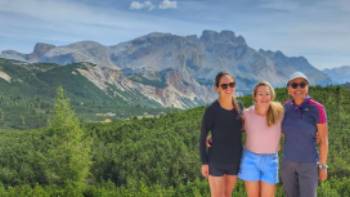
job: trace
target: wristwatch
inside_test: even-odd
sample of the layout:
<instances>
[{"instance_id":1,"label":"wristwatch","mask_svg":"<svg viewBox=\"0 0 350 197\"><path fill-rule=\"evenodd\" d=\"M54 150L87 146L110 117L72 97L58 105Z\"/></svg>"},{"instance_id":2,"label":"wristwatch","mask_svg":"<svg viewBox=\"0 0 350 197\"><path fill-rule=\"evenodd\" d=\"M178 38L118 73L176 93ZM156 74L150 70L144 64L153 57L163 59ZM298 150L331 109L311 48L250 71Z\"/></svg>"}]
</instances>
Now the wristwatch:
<instances>
[{"instance_id":1,"label":"wristwatch","mask_svg":"<svg viewBox=\"0 0 350 197\"><path fill-rule=\"evenodd\" d=\"M322 170L329 168L328 167L328 165L326 164L318 163L318 168Z\"/></svg>"}]
</instances>

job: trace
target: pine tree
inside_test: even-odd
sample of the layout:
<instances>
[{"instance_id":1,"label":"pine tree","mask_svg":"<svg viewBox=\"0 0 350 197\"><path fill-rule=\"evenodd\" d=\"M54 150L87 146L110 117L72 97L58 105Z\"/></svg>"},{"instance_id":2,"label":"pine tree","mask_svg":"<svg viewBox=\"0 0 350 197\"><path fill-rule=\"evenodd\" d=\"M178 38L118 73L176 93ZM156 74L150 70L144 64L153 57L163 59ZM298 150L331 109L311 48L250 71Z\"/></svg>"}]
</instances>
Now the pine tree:
<instances>
[{"instance_id":1,"label":"pine tree","mask_svg":"<svg viewBox=\"0 0 350 197\"><path fill-rule=\"evenodd\" d=\"M50 142L48 151L49 169L47 173L49 184L53 184L61 186L69 186L77 189L78 191L84 188L89 171L89 169L91 162L90 154L91 148L91 143L90 138L86 136L80 125L79 120L72 109L69 99L64 95L64 91L62 87L57 88L57 94L55 103L53 116L50 118L48 132Z\"/></svg>"}]
</instances>

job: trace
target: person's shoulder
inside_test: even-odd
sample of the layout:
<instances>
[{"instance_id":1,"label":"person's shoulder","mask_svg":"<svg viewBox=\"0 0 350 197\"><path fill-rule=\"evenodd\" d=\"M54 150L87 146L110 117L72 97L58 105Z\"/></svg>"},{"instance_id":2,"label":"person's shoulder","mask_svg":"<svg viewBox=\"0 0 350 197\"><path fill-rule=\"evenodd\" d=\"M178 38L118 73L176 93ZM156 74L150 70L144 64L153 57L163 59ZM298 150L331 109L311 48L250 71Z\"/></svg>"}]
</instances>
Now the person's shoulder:
<instances>
[{"instance_id":1,"label":"person's shoulder","mask_svg":"<svg viewBox=\"0 0 350 197\"><path fill-rule=\"evenodd\" d=\"M253 112L254 108L254 105L252 105L247 108L245 108L243 112L245 113L249 113Z\"/></svg>"},{"instance_id":2,"label":"person's shoulder","mask_svg":"<svg viewBox=\"0 0 350 197\"><path fill-rule=\"evenodd\" d=\"M314 100L316 99L310 98L308 101L309 104L314 106L318 108L324 108L324 105L318 101Z\"/></svg>"},{"instance_id":3,"label":"person's shoulder","mask_svg":"<svg viewBox=\"0 0 350 197\"><path fill-rule=\"evenodd\" d=\"M216 108L220 105L219 104L218 100L214 100L213 102L208 105L208 108Z\"/></svg>"},{"instance_id":4,"label":"person's shoulder","mask_svg":"<svg viewBox=\"0 0 350 197\"><path fill-rule=\"evenodd\" d=\"M311 98L308 100L309 106L312 106L312 111L317 112L317 114L319 118L318 124L319 123L326 123L327 121L327 116L326 111L324 105L317 101Z\"/></svg>"},{"instance_id":5,"label":"person's shoulder","mask_svg":"<svg viewBox=\"0 0 350 197\"><path fill-rule=\"evenodd\" d=\"M308 100L309 108L311 108L311 110L316 112L321 116L323 117L327 115L324 114L326 114L326 110L324 105L323 104L319 102L314 99L311 98Z\"/></svg>"},{"instance_id":6,"label":"person's shoulder","mask_svg":"<svg viewBox=\"0 0 350 197\"><path fill-rule=\"evenodd\" d=\"M253 111L254 113L254 105L250 106L249 107L244 109L243 112L243 114L245 117L250 115L250 113L251 115Z\"/></svg>"},{"instance_id":7,"label":"person's shoulder","mask_svg":"<svg viewBox=\"0 0 350 197\"><path fill-rule=\"evenodd\" d=\"M216 100L214 101L208 105L207 106L205 111L210 112L212 112L216 110L219 106L218 105L218 101Z\"/></svg>"}]
</instances>

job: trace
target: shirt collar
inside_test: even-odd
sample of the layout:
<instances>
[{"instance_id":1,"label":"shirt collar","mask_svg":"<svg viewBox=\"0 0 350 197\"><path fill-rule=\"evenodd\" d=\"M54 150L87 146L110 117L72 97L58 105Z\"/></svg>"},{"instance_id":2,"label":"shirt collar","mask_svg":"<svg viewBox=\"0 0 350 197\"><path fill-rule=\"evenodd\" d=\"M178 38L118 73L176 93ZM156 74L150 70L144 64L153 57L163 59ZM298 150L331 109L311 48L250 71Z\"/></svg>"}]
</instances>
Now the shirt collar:
<instances>
[{"instance_id":1,"label":"shirt collar","mask_svg":"<svg viewBox=\"0 0 350 197\"><path fill-rule=\"evenodd\" d=\"M292 105L297 109L303 110L311 99L312 98L308 95L304 100L302 104L298 105L297 106L294 102L294 100L292 100Z\"/></svg>"}]
</instances>

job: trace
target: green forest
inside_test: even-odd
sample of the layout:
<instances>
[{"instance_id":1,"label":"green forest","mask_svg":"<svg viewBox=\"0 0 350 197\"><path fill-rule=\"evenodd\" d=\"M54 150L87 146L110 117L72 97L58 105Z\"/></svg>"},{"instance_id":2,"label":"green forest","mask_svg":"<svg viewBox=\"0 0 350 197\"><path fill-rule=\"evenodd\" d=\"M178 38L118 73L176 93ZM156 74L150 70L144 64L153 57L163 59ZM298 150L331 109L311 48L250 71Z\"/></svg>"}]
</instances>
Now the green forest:
<instances>
[{"instance_id":1,"label":"green forest","mask_svg":"<svg viewBox=\"0 0 350 197\"><path fill-rule=\"evenodd\" d=\"M183 111L172 112L151 118L132 117L126 120L116 120L110 123L99 123L85 122L77 116L70 101L63 88L58 88L54 105L52 107L47 126L37 129L18 130L12 129L0 129L0 196L82 196L86 197L111 196L123 196L127 197L136 196L164 196L185 197L209 196L209 188L206 180L200 176L200 163L198 149L199 129L204 107L199 107ZM326 106L329 124L329 179L321 184L317 191L320 197L338 197L350 196L350 88L346 86L332 86L328 87L313 87L309 90L311 95ZM232 196L246 196L241 180ZM277 89L278 101L284 102L287 98L286 89ZM239 97L246 107L251 104L251 96ZM277 190L277 196L284 196L280 183Z\"/></svg>"},{"instance_id":2,"label":"green forest","mask_svg":"<svg viewBox=\"0 0 350 197\"><path fill-rule=\"evenodd\" d=\"M89 63L76 63L63 66L57 64L45 63L34 63L32 64L18 61L0 58L0 72L4 72L12 76L11 81L7 81L0 78L0 128L12 128L19 129L40 128L46 126L49 115L53 113L53 105L57 87L61 86L65 89L65 93L71 100L71 104L74 108L78 117L84 120L100 122L100 121L127 118L131 116L144 115L146 111L148 115L155 115L173 110L162 107L157 103L146 98L138 92L130 92L117 90L114 86L109 86L107 93L98 88L90 81L78 72L79 69L87 70L97 66ZM128 98L127 102L122 97ZM114 95L116 91L118 94Z\"/></svg>"}]
</instances>

